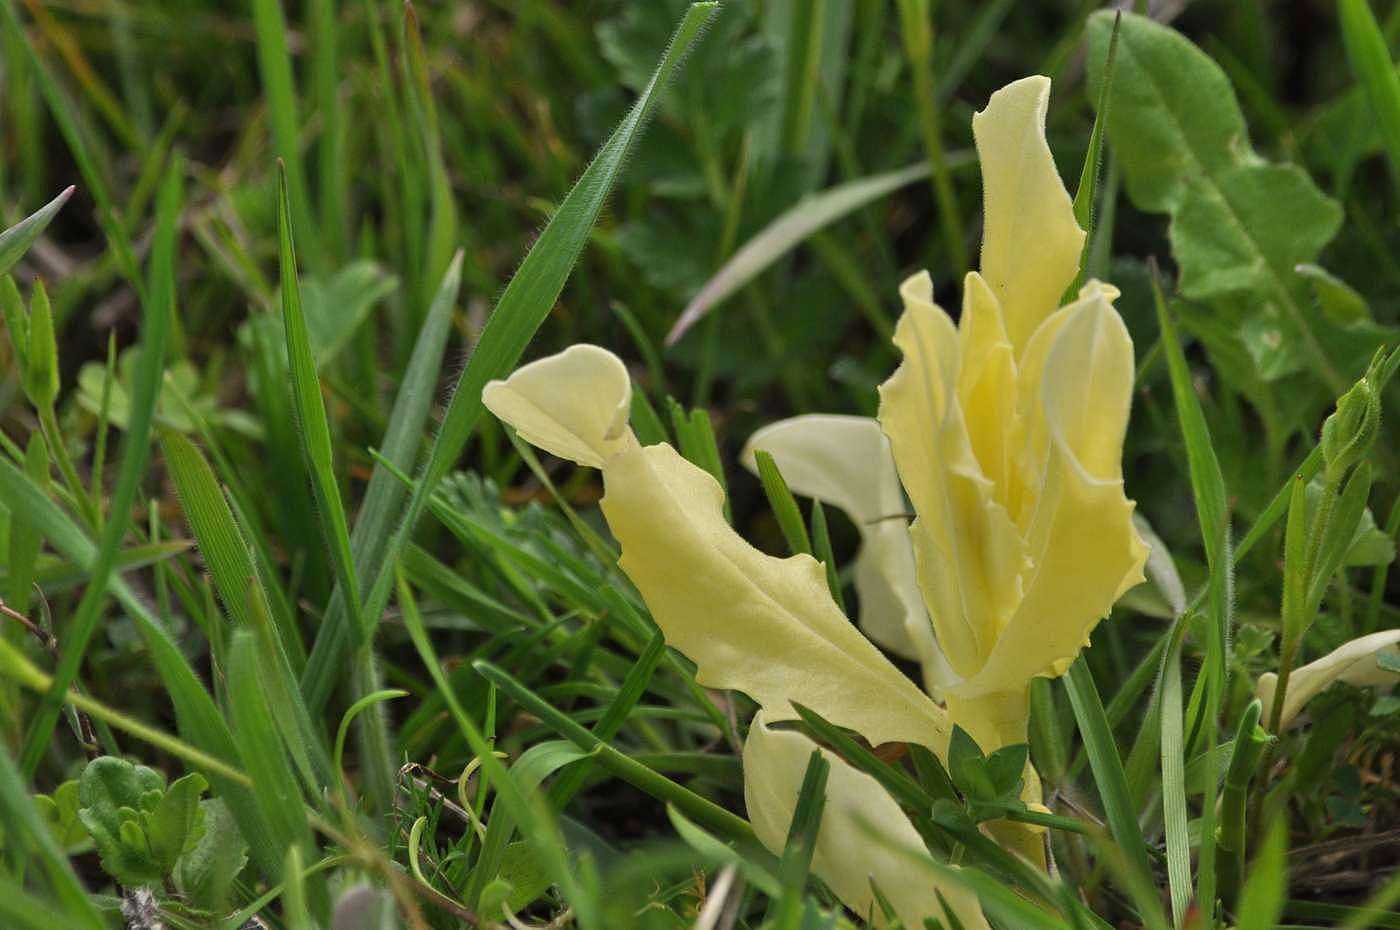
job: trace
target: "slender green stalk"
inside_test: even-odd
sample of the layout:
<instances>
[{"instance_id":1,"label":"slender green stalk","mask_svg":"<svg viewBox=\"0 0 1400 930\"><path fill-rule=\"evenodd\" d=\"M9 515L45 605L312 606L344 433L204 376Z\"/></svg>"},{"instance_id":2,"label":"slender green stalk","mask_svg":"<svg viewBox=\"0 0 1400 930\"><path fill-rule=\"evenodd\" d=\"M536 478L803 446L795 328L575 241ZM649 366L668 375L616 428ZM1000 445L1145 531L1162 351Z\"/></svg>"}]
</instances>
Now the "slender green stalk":
<instances>
[{"instance_id":1,"label":"slender green stalk","mask_svg":"<svg viewBox=\"0 0 1400 930\"><path fill-rule=\"evenodd\" d=\"M1385 39L1367 0L1338 0L1338 18L1347 57L1359 83L1365 88L1379 132L1389 158L1393 177L1400 181L1400 82Z\"/></svg>"},{"instance_id":2,"label":"slender green stalk","mask_svg":"<svg viewBox=\"0 0 1400 930\"><path fill-rule=\"evenodd\" d=\"M931 179L938 210L942 237L953 275L960 281L969 268L963 225L944 152L941 123L935 91L932 56L934 44L929 0L899 0L903 43L911 72L925 149L932 171Z\"/></svg>"}]
</instances>

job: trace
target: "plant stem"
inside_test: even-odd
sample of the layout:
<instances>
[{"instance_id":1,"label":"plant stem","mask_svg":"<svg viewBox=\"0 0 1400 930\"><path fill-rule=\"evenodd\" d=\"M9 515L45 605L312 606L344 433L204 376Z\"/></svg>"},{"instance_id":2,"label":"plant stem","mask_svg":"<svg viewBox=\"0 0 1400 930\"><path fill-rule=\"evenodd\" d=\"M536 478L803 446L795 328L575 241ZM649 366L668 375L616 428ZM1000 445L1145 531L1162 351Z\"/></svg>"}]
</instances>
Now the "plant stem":
<instances>
[{"instance_id":1,"label":"plant stem","mask_svg":"<svg viewBox=\"0 0 1400 930\"><path fill-rule=\"evenodd\" d=\"M943 149L941 124L935 94L932 64L933 39L928 0L899 0L903 40L912 75L924 142L931 169L931 180L939 214L942 236L953 274L960 280L969 269L962 224Z\"/></svg>"},{"instance_id":2,"label":"plant stem","mask_svg":"<svg viewBox=\"0 0 1400 930\"><path fill-rule=\"evenodd\" d=\"M39 411L40 424L45 440L49 447L51 456L57 463L64 480L65 485L76 502L82 518L90 528L96 528L98 524L95 504L88 495L78 475L66 447L53 407L50 405Z\"/></svg>"}]
</instances>

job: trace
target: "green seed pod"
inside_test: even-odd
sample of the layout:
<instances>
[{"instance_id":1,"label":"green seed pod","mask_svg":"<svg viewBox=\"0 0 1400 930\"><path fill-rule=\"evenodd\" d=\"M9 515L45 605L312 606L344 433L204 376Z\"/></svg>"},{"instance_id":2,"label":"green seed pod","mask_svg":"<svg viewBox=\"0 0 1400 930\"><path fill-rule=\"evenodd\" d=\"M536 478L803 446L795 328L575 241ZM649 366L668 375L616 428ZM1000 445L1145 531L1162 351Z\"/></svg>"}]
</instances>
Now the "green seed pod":
<instances>
[{"instance_id":1,"label":"green seed pod","mask_svg":"<svg viewBox=\"0 0 1400 930\"><path fill-rule=\"evenodd\" d=\"M1321 443L1326 464L1329 471L1340 474L1354 465L1366 454L1378 434L1380 414L1379 398L1369 378L1363 377L1338 400L1336 410L1324 423L1321 436Z\"/></svg>"},{"instance_id":2,"label":"green seed pod","mask_svg":"<svg viewBox=\"0 0 1400 930\"><path fill-rule=\"evenodd\" d=\"M41 280L36 280L30 306L28 346L23 383L25 393L37 410L51 409L56 400L59 388L59 374L56 343L49 300Z\"/></svg>"}]
</instances>

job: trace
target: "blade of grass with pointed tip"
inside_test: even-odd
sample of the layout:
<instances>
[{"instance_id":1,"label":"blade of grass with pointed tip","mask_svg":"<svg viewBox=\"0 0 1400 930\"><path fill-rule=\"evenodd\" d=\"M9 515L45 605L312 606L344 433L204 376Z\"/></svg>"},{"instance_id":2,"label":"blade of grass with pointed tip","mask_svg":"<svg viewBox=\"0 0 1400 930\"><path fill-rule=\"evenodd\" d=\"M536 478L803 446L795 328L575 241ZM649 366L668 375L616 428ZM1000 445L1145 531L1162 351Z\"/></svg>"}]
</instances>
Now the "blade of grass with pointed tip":
<instances>
[{"instance_id":1,"label":"blade of grass with pointed tip","mask_svg":"<svg viewBox=\"0 0 1400 930\"><path fill-rule=\"evenodd\" d=\"M1189 475L1209 571L1206 598L1208 626L1205 698L1198 715L1190 722L1189 732L1203 731L1206 743L1204 751L1213 755L1218 739L1217 726L1228 685L1230 637L1233 596L1233 561L1231 550L1229 506L1224 478L1186 360L1157 278L1154 273L1153 290L1163 349L1167 361L1175 407L1187 453ZM1197 905L1207 909L1207 924L1213 921L1216 874L1216 824L1217 780L1208 778L1202 810L1196 893Z\"/></svg>"},{"instance_id":2,"label":"blade of grass with pointed tip","mask_svg":"<svg viewBox=\"0 0 1400 930\"><path fill-rule=\"evenodd\" d=\"M0 275L7 274L23 256L61 208L73 194L75 187L69 186L45 205L21 221L0 234Z\"/></svg>"},{"instance_id":3,"label":"blade of grass with pointed tip","mask_svg":"<svg viewBox=\"0 0 1400 930\"><path fill-rule=\"evenodd\" d=\"M620 731L628 716L644 694L657 666L666 654L664 638L658 629L632 666L602 718L593 726L592 731L600 740L610 741ZM556 809L562 811L586 781L592 766L586 761L572 767L562 774L550 788L550 798Z\"/></svg>"},{"instance_id":4,"label":"blade of grass with pointed tip","mask_svg":"<svg viewBox=\"0 0 1400 930\"><path fill-rule=\"evenodd\" d=\"M779 869L782 892L777 901L770 904L770 917L775 917L774 925L781 930L795 930L800 924L804 908L803 890L806 886L826 799L825 791L831 765L823 756L820 749L814 748L810 755L795 807Z\"/></svg>"},{"instance_id":5,"label":"blade of grass with pointed tip","mask_svg":"<svg viewBox=\"0 0 1400 930\"><path fill-rule=\"evenodd\" d=\"M765 450L760 449L755 451L755 460L761 483L773 514L792 554L812 554L812 544L798 506L772 455Z\"/></svg>"},{"instance_id":6,"label":"blade of grass with pointed tip","mask_svg":"<svg viewBox=\"0 0 1400 930\"><path fill-rule=\"evenodd\" d=\"M34 715L21 756L21 769L31 778L49 744L65 692L74 683L105 603L109 578L130 519L131 511L149 458L151 429L163 377L166 347L172 326L175 298L174 263L178 223L182 205L183 164L177 163L167 175L159 196L150 267L149 299L143 300L142 341L133 382L130 410L117 481L110 499L109 514L101 534L93 576L67 628L52 690L45 696Z\"/></svg>"},{"instance_id":7,"label":"blade of grass with pointed tip","mask_svg":"<svg viewBox=\"0 0 1400 930\"><path fill-rule=\"evenodd\" d=\"M778 217L737 250L691 299L665 338L665 345L671 346L718 305L731 296L816 232L849 214L914 182L928 177L930 170L926 161L900 169L840 184L808 197ZM956 152L949 155L950 166L959 167L973 162L971 152Z\"/></svg>"},{"instance_id":8,"label":"blade of grass with pointed tip","mask_svg":"<svg viewBox=\"0 0 1400 930\"><path fill-rule=\"evenodd\" d=\"M88 188L98 205L100 222L121 271L145 304L145 285L128 236L118 219L118 215L106 181L74 115L78 110L59 87L47 66L38 56L14 9L13 0L0 0L0 13L4 19L3 28L15 34L31 72L35 76L50 112L61 133Z\"/></svg>"},{"instance_id":9,"label":"blade of grass with pointed tip","mask_svg":"<svg viewBox=\"0 0 1400 930\"><path fill-rule=\"evenodd\" d=\"M680 23L647 88L571 190L506 287L456 385L420 480L416 483L402 520L378 563L365 605L367 622L379 617L392 592L395 563L437 484L459 456L484 409L480 393L488 381L505 375L518 362L529 342L554 305L626 160L669 79L718 6L715 2L693 3ZM329 674L344 658L342 649L325 649L318 674Z\"/></svg>"},{"instance_id":10,"label":"blade of grass with pointed tip","mask_svg":"<svg viewBox=\"0 0 1400 930\"><path fill-rule=\"evenodd\" d=\"M361 602L350 546L348 527L334 471L332 440L301 300L285 164L278 160L278 221L283 321L290 372L293 403L304 460L333 569L344 594L352 622L360 616Z\"/></svg>"},{"instance_id":11,"label":"blade of grass with pointed tip","mask_svg":"<svg viewBox=\"0 0 1400 930\"><path fill-rule=\"evenodd\" d=\"M1066 292L1062 302L1067 302L1077 295L1085 276L1085 269L1093 241L1093 210L1101 168L1105 126L1107 121L1108 102L1121 25L1121 11L1115 20L1104 65L1104 72L1099 92L1095 118L1073 205L1074 218L1084 230L1085 236L1078 273Z\"/></svg>"}]
</instances>

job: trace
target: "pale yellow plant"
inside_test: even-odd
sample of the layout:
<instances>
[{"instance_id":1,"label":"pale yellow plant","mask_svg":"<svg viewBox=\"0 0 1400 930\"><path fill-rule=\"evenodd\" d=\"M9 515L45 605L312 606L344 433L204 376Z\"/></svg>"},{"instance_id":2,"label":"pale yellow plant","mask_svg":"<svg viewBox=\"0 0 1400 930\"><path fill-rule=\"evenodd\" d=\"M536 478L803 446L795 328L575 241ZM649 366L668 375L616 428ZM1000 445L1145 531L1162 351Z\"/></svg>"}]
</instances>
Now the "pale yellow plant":
<instances>
[{"instance_id":1,"label":"pale yellow plant","mask_svg":"<svg viewBox=\"0 0 1400 930\"><path fill-rule=\"evenodd\" d=\"M1029 77L998 91L973 123L984 178L985 226L981 270L966 275L960 321L956 325L932 300L932 282L925 273L908 279L901 288L905 309L894 337L905 361L882 387L878 422L856 418L803 417L771 425L750 438L745 461L759 448L770 452L793 489L843 507L866 537L856 581L865 601L882 608L878 617L862 610L861 625L884 645L923 663L926 688L944 698L951 716L987 751L1026 740L1030 680L1064 674L1097 623L1127 589L1142 581L1147 549L1132 525L1132 505L1124 495L1120 463L1134 370L1132 343L1113 305L1117 290L1092 280L1063 308L1059 299L1077 275L1084 237L1043 135L1049 80ZM896 470L917 516L904 538L897 492L886 487Z\"/></svg>"},{"instance_id":2,"label":"pale yellow plant","mask_svg":"<svg viewBox=\"0 0 1400 930\"><path fill-rule=\"evenodd\" d=\"M822 566L808 554L779 559L751 547L725 522L720 484L665 443L642 447L628 425L632 386L625 365L604 349L580 344L488 385L482 397L489 409L539 448L603 472L603 513L621 548L620 566L641 593L668 642L695 661L700 684L744 692L760 706L743 751L746 804L756 833L769 848L781 852L812 741L766 724L794 718L797 702L876 744L918 743L945 759L953 720L972 733L986 751L1026 739L1026 691L1033 676L1062 674L1119 594L1141 579L1146 550L1131 524L1120 463L1133 371L1132 344L1111 302L1118 292L1092 281L1063 309L1058 299L1076 276L1083 238L1043 136L1050 81L1031 77L999 90L973 122L986 187L982 272L968 275L959 326L934 304L928 275L912 277L901 289L906 308L894 339L905 361L883 388L880 422L814 417L808 439L833 447L825 460L781 450L777 462L796 488L837 503L855 516L866 538L857 575L864 628L886 646L924 660L926 681L947 700L946 710L901 673L845 616L830 596ZM987 927L976 900L957 881L932 877L862 832L861 821L877 825L894 846L921 847L912 823L874 780L827 752L832 769L813 868L856 913L874 915L876 885L908 927L943 915L939 892L968 930ZM1039 862L1039 838L1008 824L995 835ZM919 517L906 527L900 480ZM1028 765L1027 800L1038 801L1038 786Z\"/></svg>"},{"instance_id":3,"label":"pale yellow plant","mask_svg":"<svg viewBox=\"0 0 1400 930\"><path fill-rule=\"evenodd\" d=\"M1392 660L1400 658L1400 630L1393 629L1378 632L1348 641L1323 657L1292 671L1279 722L1280 733L1290 725L1309 702L1335 681L1343 681L1355 687L1387 687L1400 683L1400 676L1379 664L1381 655L1386 653ZM1261 673L1254 691L1263 704L1262 720L1270 720L1278 682L1276 672Z\"/></svg>"}]
</instances>

